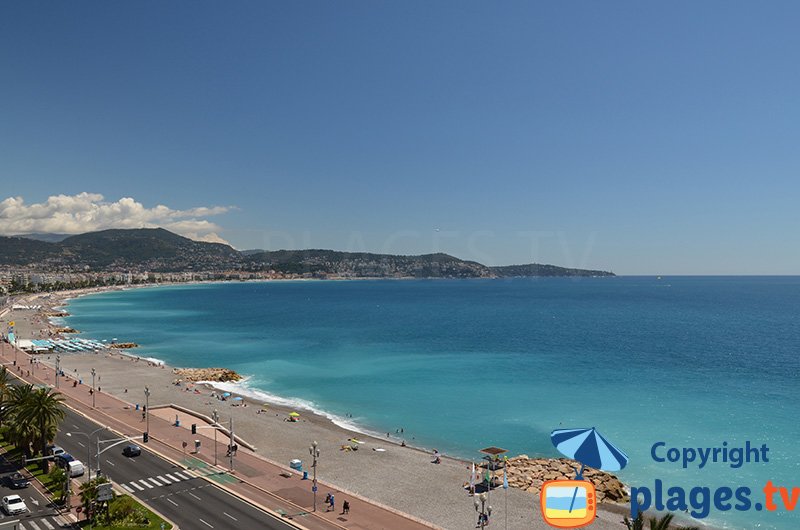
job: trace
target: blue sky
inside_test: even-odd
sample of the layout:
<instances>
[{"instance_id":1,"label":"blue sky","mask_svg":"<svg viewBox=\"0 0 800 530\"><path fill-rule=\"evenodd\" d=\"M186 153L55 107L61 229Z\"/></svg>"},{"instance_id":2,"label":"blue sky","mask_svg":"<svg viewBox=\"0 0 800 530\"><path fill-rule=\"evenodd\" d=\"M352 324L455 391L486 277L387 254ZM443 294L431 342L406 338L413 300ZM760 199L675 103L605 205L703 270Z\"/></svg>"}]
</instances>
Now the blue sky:
<instances>
[{"instance_id":1,"label":"blue sky","mask_svg":"<svg viewBox=\"0 0 800 530\"><path fill-rule=\"evenodd\" d=\"M792 2L749 3L741 2L403 2L5 2L0 5L0 173L8 234L12 212L39 228L28 206L50 202L47 227L67 217L78 193L92 193L88 228L135 224L168 226L184 233L219 236L239 248L330 248L413 254L440 251L490 264L537 262L611 270L625 274L800 274L800 247L796 245L800 190L799 127L800 5ZM138 207L119 207L122 198L132 198Z\"/></svg>"}]
</instances>

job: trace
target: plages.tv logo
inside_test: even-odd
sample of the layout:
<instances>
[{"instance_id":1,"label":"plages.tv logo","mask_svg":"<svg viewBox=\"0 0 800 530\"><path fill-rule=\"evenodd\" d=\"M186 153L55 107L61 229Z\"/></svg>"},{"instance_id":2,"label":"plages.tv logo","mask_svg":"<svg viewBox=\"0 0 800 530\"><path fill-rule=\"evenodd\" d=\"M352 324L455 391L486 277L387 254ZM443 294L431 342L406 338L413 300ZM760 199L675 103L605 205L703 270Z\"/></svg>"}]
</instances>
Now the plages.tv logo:
<instances>
[{"instance_id":1,"label":"plages.tv logo","mask_svg":"<svg viewBox=\"0 0 800 530\"><path fill-rule=\"evenodd\" d=\"M544 521L551 526L558 528L577 528L589 525L594 522L597 506L596 490L594 484L582 476L585 466L608 471L617 471L625 467L628 461L627 455L604 438L593 426L592 428L561 429L551 432L551 440L555 447L564 455L579 462L581 466L573 480L555 480L544 482L540 496L541 511Z\"/></svg>"}]
</instances>

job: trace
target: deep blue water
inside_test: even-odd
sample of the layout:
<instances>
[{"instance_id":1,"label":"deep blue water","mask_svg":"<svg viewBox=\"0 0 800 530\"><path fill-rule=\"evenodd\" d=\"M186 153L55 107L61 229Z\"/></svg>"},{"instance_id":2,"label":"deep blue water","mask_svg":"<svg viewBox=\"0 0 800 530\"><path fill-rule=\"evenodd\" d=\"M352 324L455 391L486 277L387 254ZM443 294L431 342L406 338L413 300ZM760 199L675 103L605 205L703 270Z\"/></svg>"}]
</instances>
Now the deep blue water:
<instances>
[{"instance_id":1,"label":"deep blue water","mask_svg":"<svg viewBox=\"0 0 800 530\"><path fill-rule=\"evenodd\" d=\"M226 366L250 377L247 386L302 403L341 419L351 413L360 428L384 434L402 428L407 442L474 459L482 447L498 445L515 454L558 456L548 437L554 428L594 426L631 457L628 467L618 474L630 485L654 487L656 477L669 485L751 487L753 503L764 500L760 490L768 479L785 486L800 486L797 450L800 428L797 417L800 333L800 277L628 277L604 279L551 279L231 283L139 289L80 298L71 302L69 323L92 338L130 340L142 345L137 353L181 366ZM747 441L770 447L770 463L749 463L736 470L720 462L683 470L679 464L655 463L650 455L651 445L662 440L670 447L735 447ZM707 521L739 528L799 528L800 513L712 511Z\"/></svg>"}]
</instances>

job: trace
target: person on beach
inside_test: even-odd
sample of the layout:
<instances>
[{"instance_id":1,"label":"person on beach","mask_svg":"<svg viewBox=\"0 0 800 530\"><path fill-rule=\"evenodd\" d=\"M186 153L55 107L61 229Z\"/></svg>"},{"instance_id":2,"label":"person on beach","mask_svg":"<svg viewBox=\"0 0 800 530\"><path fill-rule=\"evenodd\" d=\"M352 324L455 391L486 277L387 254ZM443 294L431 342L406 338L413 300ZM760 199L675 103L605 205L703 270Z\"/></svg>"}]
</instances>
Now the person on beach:
<instances>
[{"instance_id":1,"label":"person on beach","mask_svg":"<svg viewBox=\"0 0 800 530\"><path fill-rule=\"evenodd\" d=\"M434 449L433 452L433 456L434 458L431 463L436 464L440 464L441 462L439 453L437 449Z\"/></svg>"}]
</instances>

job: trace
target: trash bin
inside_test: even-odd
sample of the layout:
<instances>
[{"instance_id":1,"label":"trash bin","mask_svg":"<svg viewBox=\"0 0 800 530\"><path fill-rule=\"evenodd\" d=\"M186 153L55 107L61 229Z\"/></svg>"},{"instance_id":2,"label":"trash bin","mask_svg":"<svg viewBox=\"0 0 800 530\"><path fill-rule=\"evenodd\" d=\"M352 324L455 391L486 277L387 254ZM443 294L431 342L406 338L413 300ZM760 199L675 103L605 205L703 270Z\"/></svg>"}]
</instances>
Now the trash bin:
<instances>
[{"instance_id":1,"label":"trash bin","mask_svg":"<svg viewBox=\"0 0 800 530\"><path fill-rule=\"evenodd\" d=\"M308 478L308 471L303 471L303 475L302 479L305 480L309 479Z\"/></svg>"},{"instance_id":2,"label":"trash bin","mask_svg":"<svg viewBox=\"0 0 800 530\"><path fill-rule=\"evenodd\" d=\"M302 461L299 459L294 459L290 461L290 468L297 470L302 470Z\"/></svg>"},{"instance_id":3,"label":"trash bin","mask_svg":"<svg viewBox=\"0 0 800 530\"><path fill-rule=\"evenodd\" d=\"M138 403L136 404L135 405L135 410L138 411L140 407Z\"/></svg>"}]
</instances>

